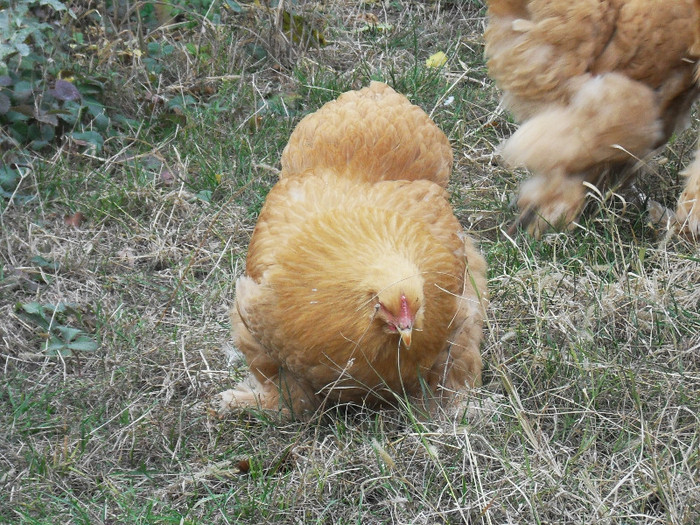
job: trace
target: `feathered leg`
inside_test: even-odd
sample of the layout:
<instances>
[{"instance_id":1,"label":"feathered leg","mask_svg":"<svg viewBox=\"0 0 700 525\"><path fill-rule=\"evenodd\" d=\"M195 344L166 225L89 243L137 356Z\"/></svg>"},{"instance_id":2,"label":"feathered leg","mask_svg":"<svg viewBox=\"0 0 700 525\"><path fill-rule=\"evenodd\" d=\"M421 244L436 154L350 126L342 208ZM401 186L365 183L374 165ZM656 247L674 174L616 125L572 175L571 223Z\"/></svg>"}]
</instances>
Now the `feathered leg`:
<instances>
[{"instance_id":1,"label":"feathered leg","mask_svg":"<svg viewBox=\"0 0 700 525\"><path fill-rule=\"evenodd\" d=\"M679 225L681 232L696 240L700 239L700 148L699 148L694 161L689 165L683 173L687 178L685 187L679 198L676 213L676 219Z\"/></svg>"},{"instance_id":2,"label":"feathered leg","mask_svg":"<svg viewBox=\"0 0 700 525\"><path fill-rule=\"evenodd\" d=\"M565 227L578 217L585 203L586 190L583 181L598 183L596 168L610 163L619 165L636 161L656 146L661 138L661 124L653 90L642 84L615 73L608 73L575 83L576 93L567 106L555 106L526 121L503 145L501 153L509 165L527 167L535 176L522 186L518 203L522 213L518 223L537 236L550 227Z\"/></svg>"},{"instance_id":3,"label":"feathered leg","mask_svg":"<svg viewBox=\"0 0 700 525\"><path fill-rule=\"evenodd\" d=\"M488 300L485 275L486 263L482 256L478 253L469 240L465 238L465 255L469 261L464 280L465 292L459 299L458 309L453 320L456 329L448 346L431 370L429 382L434 389L449 397L468 388L474 388L481 385L481 374L483 366L480 350L480 344L483 337L482 327L486 304Z\"/></svg>"},{"instance_id":4,"label":"feathered leg","mask_svg":"<svg viewBox=\"0 0 700 525\"><path fill-rule=\"evenodd\" d=\"M300 415L316 408L317 402L312 392L298 381L295 377L287 373L279 362L267 355L264 348L259 344L244 324L237 308L233 307L230 313L235 345L244 354L251 373L234 388L220 393L213 401L215 411L220 415L237 408L258 408Z\"/></svg>"}]
</instances>

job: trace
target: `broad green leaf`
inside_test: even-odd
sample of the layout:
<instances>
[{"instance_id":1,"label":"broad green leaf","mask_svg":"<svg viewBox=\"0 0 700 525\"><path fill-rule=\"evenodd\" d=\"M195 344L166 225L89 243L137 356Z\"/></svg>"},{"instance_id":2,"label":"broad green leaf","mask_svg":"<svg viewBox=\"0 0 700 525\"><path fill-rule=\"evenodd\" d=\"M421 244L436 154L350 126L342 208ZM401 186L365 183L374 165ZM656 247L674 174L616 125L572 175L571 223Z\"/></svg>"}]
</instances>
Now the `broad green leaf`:
<instances>
[{"instance_id":1,"label":"broad green leaf","mask_svg":"<svg viewBox=\"0 0 700 525\"><path fill-rule=\"evenodd\" d=\"M43 317L44 315L44 307L39 303L34 301L27 303L17 303L17 307L20 308L27 313L39 315Z\"/></svg>"},{"instance_id":2,"label":"broad green leaf","mask_svg":"<svg viewBox=\"0 0 700 525\"><path fill-rule=\"evenodd\" d=\"M59 325L55 325L54 328L60 332L65 342L70 342L74 340L81 334L83 334L82 330L68 326Z\"/></svg>"},{"instance_id":3,"label":"broad green leaf","mask_svg":"<svg viewBox=\"0 0 700 525\"><path fill-rule=\"evenodd\" d=\"M73 350L85 352L92 352L98 349L99 345L96 341L85 335L84 335L73 341L68 343L67 347Z\"/></svg>"},{"instance_id":4,"label":"broad green leaf","mask_svg":"<svg viewBox=\"0 0 700 525\"><path fill-rule=\"evenodd\" d=\"M54 336L50 336L46 344L45 349L48 355L60 355L64 357L68 357L72 355L71 349L62 341L58 337Z\"/></svg>"},{"instance_id":5,"label":"broad green leaf","mask_svg":"<svg viewBox=\"0 0 700 525\"><path fill-rule=\"evenodd\" d=\"M0 167L0 187L1 187L8 191L11 191L15 189L20 178L20 174L15 170L11 169L8 165L2 164Z\"/></svg>"},{"instance_id":6,"label":"broad green leaf","mask_svg":"<svg viewBox=\"0 0 700 525\"><path fill-rule=\"evenodd\" d=\"M200 190L196 195L196 197L208 203L211 202L212 195L212 191L210 190Z\"/></svg>"},{"instance_id":7,"label":"broad green leaf","mask_svg":"<svg viewBox=\"0 0 700 525\"><path fill-rule=\"evenodd\" d=\"M102 149L104 141L102 136L98 133L94 131L88 131L84 132L75 132L66 134L79 144L84 146L90 145L94 147L97 152L100 152Z\"/></svg>"},{"instance_id":8,"label":"broad green leaf","mask_svg":"<svg viewBox=\"0 0 700 525\"><path fill-rule=\"evenodd\" d=\"M5 94L4 93L0 93L0 115L4 115L5 114L10 110L11 104L9 97Z\"/></svg>"},{"instance_id":9,"label":"broad green leaf","mask_svg":"<svg viewBox=\"0 0 700 525\"><path fill-rule=\"evenodd\" d=\"M53 8L54 10L58 11L62 11L67 9L65 5L61 2L57 0L39 0L39 5L44 6L49 6Z\"/></svg>"},{"instance_id":10,"label":"broad green leaf","mask_svg":"<svg viewBox=\"0 0 700 525\"><path fill-rule=\"evenodd\" d=\"M243 7L237 2L233 0L225 0L225 5L233 11L233 12L238 13L242 13L243 11Z\"/></svg>"},{"instance_id":11,"label":"broad green leaf","mask_svg":"<svg viewBox=\"0 0 700 525\"><path fill-rule=\"evenodd\" d=\"M32 257L31 262L36 265L42 268L49 269L55 271L59 269L59 265L56 261L51 261L41 256L37 255L37 256Z\"/></svg>"},{"instance_id":12,"label":"broad green leaf","mask_svg":"<svg viewBox=\"0 0 700 525\"><path fill-rule=\"evenodd\" d=\"M32 96L33 92L33 88L31 83L27 81L20 81L15 84L13 92L14 97L13 97L16 101L20 102L24 101L28 99Z\"/></svg>"},{"instance_id":13,"label":"broad green leaf","mask_svg":"<svg viewBox=\"0 0 700 525\"><path fill-rule=\"evenodd\" d=\"M45 330L48 330L50 324L43 307L39 302L30 302L28 303L18 303L15 305L15 309L37 325Z\"/></svg>"}]
</instances>

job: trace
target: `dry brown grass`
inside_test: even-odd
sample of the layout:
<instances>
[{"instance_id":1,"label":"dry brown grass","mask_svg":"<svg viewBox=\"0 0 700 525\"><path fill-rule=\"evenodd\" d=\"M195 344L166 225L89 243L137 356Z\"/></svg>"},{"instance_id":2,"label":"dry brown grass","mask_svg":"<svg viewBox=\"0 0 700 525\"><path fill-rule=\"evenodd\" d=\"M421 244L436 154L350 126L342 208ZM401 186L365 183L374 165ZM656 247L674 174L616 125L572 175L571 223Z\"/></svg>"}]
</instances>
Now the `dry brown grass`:
<instances>
[{"instance_id":1,"label":"dry brown grass","mask_svg":"<svg viewBox=\"0 0 700 525\"><path fill-rule=\"evenodd\" d=\"M232 40L222 31L207 33L221 54L212 61L212 75L236 74L217 84L218 96L232 104L225 116L205 108L175 135L149 144L181 178L168 185L144 168L120 162L124 155L103 161L62 153L30 174L25 184L39 196L31 205L2 207L0 251L0 403L0 523L555 523L696 523L700 521L700 261L696 245L657 236L641 212L594 205L574 233L546 235L540 242L502 232L514 215L511 204L522 175L500 168L493 147L513 129L485 72L482 56L483 9L477 2L332 2L301 6L311 20L323 20L329 46L303 51L276 33L269 14L248 20ZM410 411L331 410L307 422L285 422L270 414L242 413L220 421L206 415L209 396L232 385L246 371L242 363L230 359L227 312L261 199L275 180L281 149L295 121L344 90L366 84L370 78L386 80L427 110L450 138L455 152L455 171L450 189L457 216L479 241L490 265L491 306L486 325L484 386L475 395L470 417L421 420ZM31 302L75 304L75 312L56 321L96 337L100 349L68 356L47 355L45 332L16 309ZM687 162L693 131L679 137L663 153L671 162L653 162L641 185L653 194L661 180L673 203L678 190L677 167ZM442 71L425 70L424 59L441 49L451 57ZM257 64L243 52L245 38L268 50L268 58ZM275 94L298 95L294 104L277 113L266 110ZM367 12L393 29L358 33ZM82 210L87 219L79 228L64 225L63 215ZM212 189L210 203L197 196L202 189ZM200 182L218 172L221 183ZM183 65L182 86L193 70ZM136 143L126 154L144 153Z\"/></svg>"}]
</instances>

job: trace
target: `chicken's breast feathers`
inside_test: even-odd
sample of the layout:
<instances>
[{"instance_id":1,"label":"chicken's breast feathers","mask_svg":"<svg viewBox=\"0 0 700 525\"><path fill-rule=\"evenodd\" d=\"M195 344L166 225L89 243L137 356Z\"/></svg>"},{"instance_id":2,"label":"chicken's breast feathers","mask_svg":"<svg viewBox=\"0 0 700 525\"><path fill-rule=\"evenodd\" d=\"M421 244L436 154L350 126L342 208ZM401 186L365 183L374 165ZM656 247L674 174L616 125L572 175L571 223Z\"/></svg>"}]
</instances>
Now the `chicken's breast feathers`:
<instances>
[{"instance_id":1,"label":"chicken's breast feathers","mask_svg":"<svg viewBox=\"0 0 700 525\"><path fill-rule=\"evenodd\" d=\"M264 351L288 371L301 377L315 389L321 389L338 380L347 366L347 388L367 387L376 389L383 381L391 389L402 389L401 381L413 382L410 387L416 389L420 369L427 375L442 352L448 352L448 339L461 330L467 319L480 327L482 312L481 298L485 296L485 263L470 241L465 237L445 198L444 191L430 181L348 185L343 178L310 176L282 181L272 192L251 242L248 275L238 281L236 302L242 325L234 328L234 333L250 334ZM411 349L400 349L398 336L389 336L374 316L377 291L417 276L421 279L425 296L423 329L414 334ZM288 202L289 215L272 204L278 202ZM322 202L317 199L319 190L327 197ZM477 350L480 337L474 339Z\"/></svg>"},{"instance_id":2,"label":"chicken's breast feathers","mask_svg":"<svg viewBox=\"0 0 700 525\"><path fill-rule=\"evenodd\" d=\"M349 91L303 119L292 134L282 156L282 177L302 174L308 171L329 170L355 180L374 182L382 180L410 180L427 179L446 187L452 164L452 150L447 138L422 109L410 103L407 98L381 82L372 82L369 87L356 91Z\"/></svg>"}]
</instances>

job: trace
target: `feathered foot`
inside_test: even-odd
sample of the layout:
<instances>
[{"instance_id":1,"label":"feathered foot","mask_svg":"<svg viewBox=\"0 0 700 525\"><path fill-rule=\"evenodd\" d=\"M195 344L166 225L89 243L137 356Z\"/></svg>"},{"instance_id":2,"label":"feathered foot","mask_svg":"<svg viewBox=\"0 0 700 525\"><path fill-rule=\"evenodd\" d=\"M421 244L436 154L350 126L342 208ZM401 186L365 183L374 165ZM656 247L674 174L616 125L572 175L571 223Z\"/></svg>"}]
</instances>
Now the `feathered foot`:
<instances>
[{"instance_id":1,"label":"feathered foot","mask_svg":"<svg viewBox=\"0 0 700 525\"><path fill-rule=\"evenodd\" d=\"M277 410L279 403L279 394L276 388L266 388L258 384L254 385L249 384L255 380L250 378L236 385L236 388L224 391L214 396L210 401L210 413L217 417L223 417L234 410L255 408Z\"/></svg>"},{"instance_id":2,"label":"feathered foot","mask_svg":"<svg viewBox=\"0 0 700 525\"><path fill-rule=\"evenodd\" d=\"M525 228L531 235L538 238L549 229L567 229L578 218L585 204L585 188L581 177L554 175L549 177L537 176L526 182L522 187L518 204L522 212L516 221L509 229L509 234L513 233L519 228Z\"/></svg>"},{"instance_id":3,"label":"feathered foot","mask_svg":"<svg viewBox=\"0 0 700 525\"><path fill-rule=\"evenodd\" d=\"M687 177L686 185L679 198L676 213L676 219L680 233L696 241L700 241L700 150L693 163L687 167L683 174Z\"/></svg>"}]
</instances>

